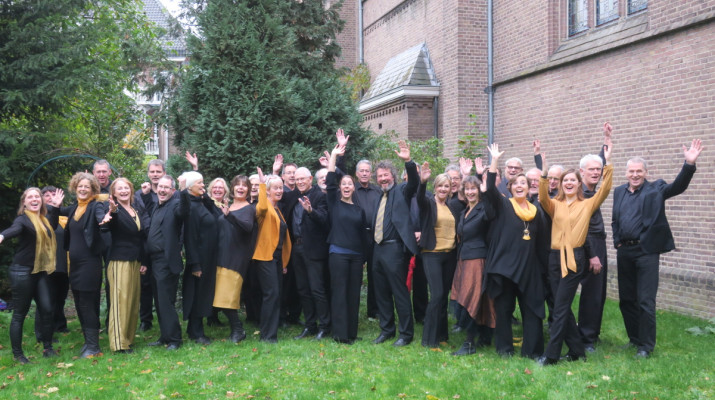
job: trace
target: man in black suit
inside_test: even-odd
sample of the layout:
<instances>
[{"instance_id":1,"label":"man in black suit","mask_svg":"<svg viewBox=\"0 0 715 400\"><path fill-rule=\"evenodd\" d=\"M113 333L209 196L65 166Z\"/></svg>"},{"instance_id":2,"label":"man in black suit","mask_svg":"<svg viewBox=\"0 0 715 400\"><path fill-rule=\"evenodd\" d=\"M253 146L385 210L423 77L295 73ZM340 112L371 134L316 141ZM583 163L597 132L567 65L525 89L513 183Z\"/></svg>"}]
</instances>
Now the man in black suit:
<instances>
[{"instance_id":1,"label":"man in black suit","mask_svg":"<svg viewBox=\"0 0 715 400\"><path fill-rule=\"evenodd\" d=\"M327 239L329 231L328 224L328 213L326 196L317 185L312 185L312 177L310 172L305 166L295 170L295 190L285 193L280 202L290 230L292 246L291 264L294 269L297 289L302 306L305 320L304 330L294 339L299 339L314 335L317 340L330 336L330 309L325 278L327 268L328 248Z\"/></svg>"},{"instance_id":2,"label":"man in black suit","mask_svg":"<svg viewBox=\"0 0 715 400\"><path fill-rule=\"evenodd\" d=\"M166 175L159 180L157 187L158 204L153 202L149 193L143 196L144 204L152 204L147 208L152 218L148 232L146 247L151 259L153 284L156 295L156 306L161 334L159 340L148 345L159 345L166 344L169 350L178 349L182 343L180 322L175 308L176 296L179 278L183 268L183 264L181 256L181 234L184 219L188 216L189 204L186 192L181 194L180 199L173 197L174 189L174 181L171 176Z\"/></svg>"},{"instance_id":3,"label":"man in black suit","mask_svg":"<svg viewBox=\"0 0 715 400\"><path fill-rule=\"evenodd\" d=\"M395 186L397 172L390 162L384 161L379 163L376 168L378 183L384 193L376 205L375 217L373 224L374 241L373 272L375 279L375 289L381 333L372 343L379 344L395 336L395 322L394 309L396 308L399 320L399 337L392 346L405 346L412 342L414 331L414 324L410 296L406 284L407 272L405 258L409 252L415 255L419 251L410 219L410 200L414 195L420 183L416 165L410 158L410 148L401 140L397 154L404 161L408 177L408 182Z\"/></svg>"},{"instance_id":4,"label":"man in black suit","mask_svg":"<svg viewBox=\"0 0 715 400\"><path fill-rule=\"evenodd\" d=\"M376 208L382 194L382 190L376 185L370 182L372 174L372 165L370 161L366 160L360 160L356 167L356 175L358 183L353 194L353 202L362 208L366 215L367 221L373 221ZM374 244L374 240L366 245L365 251L367 259L366 265L367 281L367 288L366 313L369 318L377 318L377 305L375 293L375 284L373 274L373 261L372 257Z\"/></svg>"},{"instance_id":5,"label":"man in black suit","mask_svg":"<svg viewBox=\"0 0 715 400\"><path fill-rule=\"evenodd\" d=\"M702 142L696 138L688 149L683 146L685 162L679 174L672 183L668 184L662 179L652 182L646 181L647 169L646 161L639 157L630 159L627 163L626 176L628 183L618 187L614 192L612 223L614 244L617 250L617 260L620 306L629 340L628 346L638 347L636 358L648 358L654 348L656 340L656 309L655 305L659 275L659 255L675 248L674 241L665 213L665 200L682 193L686 190L696 169L695 163L702 150Z\"/></svg>"}]
</instances>

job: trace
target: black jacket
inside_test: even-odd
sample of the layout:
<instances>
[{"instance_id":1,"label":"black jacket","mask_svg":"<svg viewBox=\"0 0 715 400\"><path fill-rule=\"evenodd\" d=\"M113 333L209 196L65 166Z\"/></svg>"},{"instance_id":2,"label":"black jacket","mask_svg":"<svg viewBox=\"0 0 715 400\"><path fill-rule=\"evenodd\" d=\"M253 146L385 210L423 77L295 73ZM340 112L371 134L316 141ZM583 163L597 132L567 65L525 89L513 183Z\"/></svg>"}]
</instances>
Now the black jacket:
<instances>
[{"instance_id":1,"label":"black jacket","mask_svg":"<svg viewBox=\"0 0 715 400\"><path fill-rule=\"evenodd\" d=\"M89 249L91 249L93 255L97 256L101 256L107 248L105 241L101 238L99 223L103 220L107 210L106 204L95 200L89 203L84 213L89 217L85 219L83 230L83 237ZM61 208L61 215L68 215L68 220L73 218L78 205L75 202L72 206ZM69 230L67 229L64 236L64 246L65 250L69 251L71 237Z\"/></svg>"},{"instance_id":2,"label":"black jacket","mask_svg":"<svg viewBox=\"0 0 715 400\"><path fill-rule=\"evenodd\" d=\"M150 194L142 196L144 202L147 206L147 213L151 216L149 225L147 229L147 241L146 246L147 252L152 252L152 249L160 249L168 263L170 271L175 274L180 274L183 269L183 262L181 257L182 233L183 220L188 217L189 211L189 207L188 194L183 195L179 198L173 197L163 204L154 203ZM163 239L161 243L152 243L152 238L151 233L152 229L160 229L162 234Z\"/></svg>"},{"instance_id":3,"label":"black jacket","mask_svg":"<svg viewBox=\"0 0 715 400\"><path fill-rule=\"evenodd\" d=\"M416 165L413 160L405 163L405 167L408 177L408 183L396 184L388 193L386 207L391 207L392 223L401 239L407 250L413 254L419 254L419 249L414 235L415 229L410 220L410 203L418 188L420 180ZM380 201L374 205L372 227L373 233L375 229L375 220Z\"/></svg>"},{"instance_id":4,"label":"black jacket","mask_svg":"<svg viewBox=\"0 0 715 400\"><path fill-rule=\"evenodd\" d=\"M111 244L108 257L109 261L140 261L142 265L147 265L148 261L144 249L144 245L146 238L146 234L150 219L143 209L139 208L135 209L140 221L140 227L138 228L136 223L129 213L122 205L118 205L115 212L111 213L112 219L107 223L99 227L101 231L111 233Z\"/></svg>"},{"instance_id":5,"label":"black jacket","mask_svg":"<svg viewBox=\"0 0 715 400\"><path fill-rule=\"evenodd\" d=\"M493 211L485 201L481 201L475 205L473 210L466 216L468 209L462 210L457 227L457 234L459 238L458 248L457 252L458 256L458 260L463 260L482 259L486 258L488 249L487 242L487 236L490 222L495 216Z\"/></svg>"},{"instance_id":6,"label":"black jacket","mask_svg":"<svg viewBox=\"0 0 715 400\"><path fill-rule=\"evenodd\" d=\"M433 195L428 197L426 194L426 184L420 184L416 196L417 202L419 209L419 217L421 236L419 246L425 250L434 250L436 243L436 238L434 229L437 218L437 205ZM450 210L455 221L455 235L456 231L457 221L459 221L460 213L458 208L454 207L454 203L447 202L447 205Z\"/></svg>"},{"instance_id":7,"label":"black jacket","mask_svg":"<svg viewBox=\"0 0 715 400\"><path fill-rule=\"evenodd\" d=\"M298 201L299 197L307 196L311 204L312 212L308 213L304 211L300 226L301 235L302 241L309 259L318 260L322 260L328 258L328 251L329 247L327 238L330 230L328 218L328 209L326 196L317 185L313 185L305 194L301 194L297 188L290 192L284 194L281 202L283 206L281 208L292 236L293 228L293 214L295 207L302 207ZM291 240L295 245L295 238L291 236Z\"/></svg>"}]
</instances>

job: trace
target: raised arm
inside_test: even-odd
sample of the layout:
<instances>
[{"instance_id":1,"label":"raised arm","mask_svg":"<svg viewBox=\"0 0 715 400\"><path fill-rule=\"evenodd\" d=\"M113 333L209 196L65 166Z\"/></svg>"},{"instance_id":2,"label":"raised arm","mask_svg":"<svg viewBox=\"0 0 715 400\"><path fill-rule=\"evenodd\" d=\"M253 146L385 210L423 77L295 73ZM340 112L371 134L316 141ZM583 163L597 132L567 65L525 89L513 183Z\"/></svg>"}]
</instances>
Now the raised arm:
<instances>
[{"instance_id":1,"label":"raised arm","mask_svg":"<svg viewBox=\"0 0 715 400\"><path fill-rule=\"evenodd\" d=\"M693 140L689 148L683 147L685 162L681 171L672 183L664 187L663 194L665 199L681 194L686 190L696 169L695 163L703 149L702 142L700 139L693 139Z\"/></svg>"},{"instance_id":2,"label":"raised arm","mask_svg":"<svg viewBox=\"0 0 715 400\"><path fill-rule=\"evenodd\" d=\"M550 198L549 191L549 182L547 177L548 167L546 158L546 154L542 152L540 155L544 168L542 173L539 179L539 201L543 208L549 215L553 217L554 211L554 201Z\"/></svg>"}]
</instances>

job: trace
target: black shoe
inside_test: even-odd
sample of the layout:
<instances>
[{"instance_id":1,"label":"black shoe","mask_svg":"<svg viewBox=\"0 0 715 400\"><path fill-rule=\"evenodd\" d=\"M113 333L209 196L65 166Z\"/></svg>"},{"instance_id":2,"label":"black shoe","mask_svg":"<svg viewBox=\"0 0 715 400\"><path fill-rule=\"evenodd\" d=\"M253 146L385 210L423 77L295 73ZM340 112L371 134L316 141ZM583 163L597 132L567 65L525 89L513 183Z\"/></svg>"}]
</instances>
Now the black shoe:
<instances>
[{"instance_id":1,"label":"black shoe","mask_svg":"<svg viewBox=\"0 0 715 400\"><path fill-rule=\"evenodd\" d=\"M25 355L21 355L19 356L15 356L13 360L21 364L26 365L24 364L29 364L30 362L26 357Z\"/></svg>"},{"instance_id":2,"label":"black shoe","mask_svg":"<svg viewBox=\"0 0 715 400\"><path fill-rule=\"evenodd\" d=\"M147 346L151 347L158 346L162 346L166 344L165 342L161 340L157 340L157 341L147 343Z\"/></svg>"},{"instance_id":3,"label":"black shoe","mask_svg":"<svg viewBox=\"0 0 715 400\"><path fill-rule=\"evenodd\" d=\"M64 328L59 328L55 330L55 332L60 333L69 333L69 331L67 327L62 327Z\"/></svg>"},{"instance_id":4,"label":"black shoe","mask_svg":"<svg viewBox=\"0 0 715 400\"><path fill-rule=\"evenodd\" d=\"M317 331L313 329L312 330L309 328L304 328L304 330L298 335L294 337L294 340L297 340L302 339L306 337L316 335L317 333Z\"/></svg>"},{"instance_id":5,"label":"black shoe","mask_svg":"<svg viewBox=\"0 0 715 400\"><path fill-rule=\"evenodd\" d=\"M220 327L225 325L219 320L217 316L211 316L207 318L206 322L207 326L212 326Z\"/></svg>"},{"instance_id":6,"label":"black shoe","mask_svg":"<svg viewBox=\"0 0 715 400\"><path fill-rule=\"evenodd\" d=\"M351 345L354 343L354 340L346 339L335 337L333 337L333 340L338 343L342 344L346 344Z\"/></svg>"},{"instance_id":7,"label":"black shoe","mask_svg":"<svg viewBox=\"0 0 715 400\"><path fill-rule=\"evenodd\" d=\"M261 338L260 341L265 343L272 344L276 344L278 342L277 339L267 339Z\"/></svg>"},{"instance_id":8,"label":"black shoe","mask_svg":"<svg viewBox=\"0 0 715 400\"><path fill-rule=\"evenodd\" d=\"M585 351L588 353L594 353L596 350L594 346L595 345L586 345L585 347Z\"/></svg>"},{"instance_id":9,"label":"black shoe","mask_svg":"<svg viewBox=\"0 0 715 400\"><path fill-rule=\"evenodd\" d=\"M211 344L211 340L208 337L204 336L199 336L201 337L193 338L194 342L203 345L207 345Z\"/></svg>"},{"instance_id":10,"label":"black shoe","mask_svg":"<svg viewBox=\"0 0 715 400\"><path fill-rule=\"evenodd\" d=\"M631 348L637 348L638 346L637 344L631 341L630 341L624 345L620 347L620 350L627 350Z\"/></svg>"},{"instance_id":11,"label":"black shoe","mask_svg":"<svg viewBox=\"0 0 715 400\"><path fill-rule=\"evenodd\" d=\"M463 329L462 327L458 325L454 325L452 329L451 328L451 333L459 333L459 332L463 331Z\"/></svg>"},{"instance_id":12,"label":"black shoe","mask_svg":"<svg viewBox=\"0 0 715 400\"><path fill-rule=\"evenodd\" d=\"M392 344L392 346L397 347L401 347L409 345L411 343L411 339L399 338Z\"/></svg>"},{"instance_id":13,"label":"black shoe","mask_svg":"<svg viewBox=\"0 0 715 400\"><path fill-rule=\"evenodd\" d=\"M454 356L460 356L471 355L476 353L476 347L473 342L465 341L461 347L456 351L451 354Z\"/></svg>"},{"instance_id":14,"label":"black shoe","mask_svg":"<svg viewBox=\"0 0 715 400\"><path fill-rule=\"evenodd\" d=\"M380 344L394 337L396 335L392 334L393 335L383 334L381 333L377 338L372 341L372 343L376 344Z\"/></svg>"},{"instance_id":15,"label":"black shoe","mask_svg":"<svg viewBox=\"0 0 715 400\"><path fill-rule=\"evenodd\" d=\"M586 355L578 355L574 353L567 353L567 354L560 358L560 360L568 361L569 362L574 362L579 360L586 361Z\"/></svg>"},{"instance_id":16,"label":"black shoe","mask_svg":"<svg viewBox=\"0 0 715 400\"><path fill-rule=\"evenodd\" d=\"M324 330L319 330L319 331L315 337L314 336L314 340L318 341L328 337L330 333Z\"/></svg>"},{"instance_id":17,"label":"black shoe","mask_svg":"<svg viewBox=\"0 0 715 400\"><path fill-rule=\"evenodd\" d=\"M503 358L510 358L514 356L514 352L512 351L497 351L497 354Z\"/></svg>"},{"instance_id":18,"label":"black shoe","mask_svg":"<svg viewBox=\"0 0 715 400\"><path fill-rule=\"evenodd\" d=\"M557 364L559 360L550 358L545 356L542 356L537 359L537 364L541 366L544 366L553 365Z\"/></svg>"},{"instance_id":19,"label":"black shoe","mask_svg":"<svg viewBox=\"0 0 715 400\"><path fill-rule=\"evenodd\" d=\"M245 339L246 335L245 331L241 330L235 330L237 331L233 331L229 337L229 340L234 343L239 343Z\"/></svg>"},{"instance_id":20,"label":"black shoe","mask_svg":"<svg viewBox=\"0 0 715 400\"><path fill-rule=\"evenodd\" d=\"M114 353L121 354L130 354L134 353L134 350L132 349L120 349L122 350L118 350Z\"/></svg>"},{"instance_id":21,"label":"black shoe","mask_svg":"<svg viewBox=\"0 0 715 400\"><path fill-rule=\"evenodd\" d=\"M79 356L81 358L92 358L103 355L99 346L99 330L95 329L88 329L90 328L84 330L85 336L85 344L84 351L81 352Z\"/></svg>"},{"instance_id":22,"label":"black shoe","mask_svg":"<svg viewBox=\"0 0 715 400\"><path fill-rule=\"evenodd\" d=\"M150 322L148 322L144 321L146 322L141 322L139 328L140 331L145 332L149 330L153 327L153 324Z\"/></svg>"},{"instance_id":23,"label":"black shoe","mask_svg":"<svg viewBox=\"0 0 715 400\"><path fill-rule=\"evenodd\" d=\"M44 349L43 352L43 357L46 358L50 358L58 356L58 352L55 350L51 348L47 349Z\"/></svg>"},{"instance_id":24,"label":"black shoe","mask_svg":"<svg viewBox=\"0 0 715 400\"><path fill-rule=\"evenodd\" d=\"M435 344L431 344L423 341L421 344L423 347L433 349L439 348L439 342Z\"/></svg>"},{"instance_id":25,"label":"black shoe","mask_svg":"<svg viewBox=\"0 0 715 400\"><path fill-rule=\"evenodd\" d=\"M180 348L180 344L176 343L170 343L166 348L166 350L172 351L177 350Z\"/></svg>"},{"instance_id":26,"label":"black shoe","mask_svg":"<svg viewBox=\"0 0 715 400\"><path fill-rule=\"evenodd\" d=\"M645 359L649 358L651 353L649 351L645 350L638 350L634 357L638 359Z\"/></svg>"}]
</instances>

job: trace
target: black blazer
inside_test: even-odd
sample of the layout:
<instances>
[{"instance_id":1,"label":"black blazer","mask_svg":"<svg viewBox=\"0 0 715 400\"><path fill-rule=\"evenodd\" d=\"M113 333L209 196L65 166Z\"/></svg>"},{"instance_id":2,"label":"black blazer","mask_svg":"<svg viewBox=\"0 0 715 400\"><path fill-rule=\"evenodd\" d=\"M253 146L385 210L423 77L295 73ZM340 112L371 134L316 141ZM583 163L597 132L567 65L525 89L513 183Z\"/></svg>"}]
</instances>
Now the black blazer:
<instances>
[{"instance_id":1,"label":"black blazer","mask_svg":"<svg viewBox=\"0 0 715 400\"><path fill-rule=\"evenodd\" d=\"M83 230L83 236L89 249L91 249L93 255L97 256L101 256L107 248L105 241L101 238L99 224L103 220L107 210L106 204L95 200L89 203L84 213L89 217L85 219ZM68 216L68 220L73 218L78 205L75 203L70 206L62 208L60 214ZM70 239L70 231L66 228L64 236L64 249L69 252Z\"/></svg>"},{"instance_id":2,"label":"black blazer","mask_svg":"<svg viewBox=\"0 0 715 400\"><path fill-rule=\"evenodd\" d=\"M426 195L426 184L420 184L417 193L416 198L419 209L419 219L421 235L419 246L425 250L434 250L436 243L436 236L434 230L435 224L437 220L437 205L433 195L429 196ZM447 205L450 210L455 221L455 235L456 233L456 228L460 215L459 209L455 207L453 203L447 201Z\"/></svg>"},{"instance_id":3,"label":"black blazer","mask_svg":"<svg viewBox=\"0 0 715 400\"><path fill-rule=\"evenodd\" d=\"M118 204L117 210L111 214L112 218L107 224L100 226L101 231L111 233L111 244L108 257L109 261L140 261L142 265L147 265L148 261L144 249L147 229L150 221L149 217L141 207L134 208L140 220L140 228L138 228L134 219L122 205Z\"/></svg>"},{"instance_id":4,"label":"black blazer","mask_svg":"<svg viewBox=\"0 0 715 400\"><path fill-rule=\"evenodd\" d=\"M495 217L494 212L485 201L481 201L475 205L473 210L466 216L467 209L462 210L457 227L457 234L459 238L458 251L457 249L458 260L468 260L486 258L488 249L487 244L487 235L489 228L490 221Z\"/></svg>"},{"instance_id":5,"label":"black blazer","mask_svg":"<svg viewBox=\"0 0 715 400\"><path fill-rule=\"evenodd\" d=\"M188 218L190 206L187 192L183 191L179 198L175 197L160 205L153 202L150 194L142 195L143 202L148 205L147 211L151 217L149 225L147 228L147 236L154 225L158 225L162 232L163 239L163 243L154 244L148 242L152 239L147 237L147 244L146 248L148 252L154 246L163 249L163 254L169 265L169 270L175 274L180 274L183 269L183 263L181 255L182 235L183 220Z\"/></svg>"},{"instance_id":6,"label":"black blazer","mask_svg":"<svg viewBox=\"0 0 715 400\"><path fill-rule=\"evenodd\" d=\"M652 182L644 181L642 188L642 222L644 229L640 235L640 245L646 253L663 253L673 250L675 247L673 235L665 214L665 200L680 194L686 190L696 170L696 166L685 163L675 180L670 184L661 179ZM621 240L621 234L618 222L620 214L620 206L623 201L625 192L629 188L627 183L616 188L614 192L612 223L614 246L618 246Z\"/></svg>"},{"instance_id":7,"label":"black blazer","mask_svg":"<svg viewBox=\"0 0 715 400\"><path fill-rule=\"evenodd\" d=\"M282 199L283 207L281 207L284 217L289 227L293 227L293 214L295 207L300 207L299 198L305 195L310 201L312 209L311 213L304 212L300 227L303 244L306 249L306 254L309 259L316 260L322 260L328 258L328 253L329 245L327 240L330 228L328 218L328 209L326 196L317 185L313 185L306 194L302 194L296 189L290 192L284 194ZM296 239L291 236L293 242ZM292 234L292 229L288 229Z\"/></svg>"},{"instance_id":8,"label":"black blazer","mask_svg":"<svg viewBox=\"0 0 715 400\"><path fill-rule=\"evenodd\" d=\"M410 220L410 203L418 188L420 179L416 165L413 160L405 163L405 167L408 177L408 183L396 184L388 193L386 206L391 208L392 222L407 250L413 254L419 254L419 249L414 235L415 229ZM377 213L380 201L378 200L374 206L372 226L374 232Z\"/></svg>"}]
</instances>

